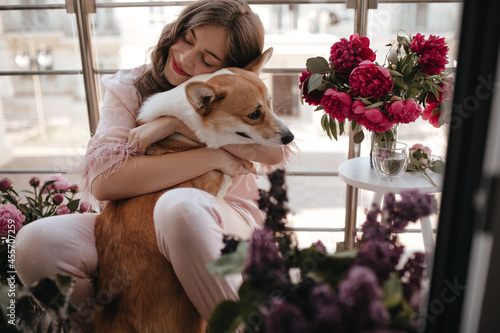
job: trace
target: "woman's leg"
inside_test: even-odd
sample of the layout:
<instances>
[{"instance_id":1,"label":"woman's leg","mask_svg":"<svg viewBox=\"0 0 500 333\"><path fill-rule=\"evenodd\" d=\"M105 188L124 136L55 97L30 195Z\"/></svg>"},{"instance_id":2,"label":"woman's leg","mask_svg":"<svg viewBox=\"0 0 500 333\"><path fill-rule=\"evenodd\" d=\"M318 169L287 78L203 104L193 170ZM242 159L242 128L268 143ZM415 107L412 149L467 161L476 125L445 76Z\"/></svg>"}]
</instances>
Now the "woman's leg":
<instances>
[{"instance_id":1,"label":"woman's leg","mask_svg":"<svg viewBox=\"0 0 500 333\"><path fill-rule=\"evenodd\" d=\"M203 191L190 188L181 188L169 191L163 194L157 202L154 211L155 228L160 252L170 261L177 276L188 296L203 318L208 320L215 306L224 299L237 299L237 292L242 280L240 275L233 275L222 279L208 272L206 264L219 258L224 245L222 240L225 233L248 239L251 234L252 229L242 216L222 201Z\"/></svg>"},{"instance_id":2,"label":"woman's leg","mask_svg":"<svg viewBox=\"0 0 500 333\"><path fill-rule=\"evenodd\" d=\"M97 214L70 214L41 219L33 222L23 227L16 237L16 259L15 266L19 277L24 285L30 286L43 277L50 277L58 273L73 276L76 280L71 300L82 311L76 316L72 316L74 332L92 332L92 320L94 315L92 307L94 296L94 280L97 275L98 259L95 244L94 225Z\"/></svg>"}]
</instances>

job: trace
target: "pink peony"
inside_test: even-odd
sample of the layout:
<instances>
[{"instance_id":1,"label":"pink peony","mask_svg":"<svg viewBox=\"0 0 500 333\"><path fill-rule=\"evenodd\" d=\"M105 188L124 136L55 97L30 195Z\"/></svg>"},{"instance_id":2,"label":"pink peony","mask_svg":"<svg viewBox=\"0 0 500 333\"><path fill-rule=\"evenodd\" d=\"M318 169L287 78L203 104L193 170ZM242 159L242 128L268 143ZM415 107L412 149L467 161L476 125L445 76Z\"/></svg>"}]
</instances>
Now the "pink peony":
<instances>
[{"instance_id":1,"label":"pink peony","mask_svg":"<svg viewBox=\"0 0 500 333\"><path fill-rule=\"evenodd\" d=\"M87 212L92 210L92 205L90 203L83 201L81 201L80 206L80 210L83 212Z\"/></svg>"},{"instance_id":2,"label":"pink peony","mask_svg":"<svg viewBox=\"0 0 500 333\"><path fill-rule=\"evenodd\" d=\"M57 212L57 215L62 215L71 214L71 212L67 206L63 204L63 205L60 206Z\"/></svg>"},{"instance_id":3,"label":"pink peony","mask_svg":"<svg viewBox=\"0 0 500 333\"><path fill-rule=\"evenodd\" d=\"M409 154L412 155L420 161L423 165L427 165L430 161L432 150L428 147L421 144L414 144L409 150ZM423 153L427 154L427 158L423 156L422 152ZM410 158L410 164L414 165L412 164Z\"/></svg>"},{"instance_id":4,"label":"pink peony","mask_svg":"<svg viewBox=\"0 0 500 333\"><path fill-rule=\"evenodd\" d=\"M340 92L332 88L325 91L324 96L321 101L321 105L325 107L325 112L329 114L331 117L336 119L340 122L346 119L351 120L353 119L353 113L351 107L352 101L350 95L344 92Z\"/></svg>"},{"instance_id":5,"label":"pink peony","mask_svg":"<svg viewBox=\"0 0 500 333\"><path fill-rule=\"evenodd\" d=\"M424 73L430 75L434 75L438 74L445 69L445 65L448 63L447 56L449 49L446 45L444 39L437 36L430 35L428 40L425 40L424 35L417 33L415 37L411 41L409 46L411 50L420 55L419 61L418 62L420 70Z\"/></svg>"},{"instance_id":6,"label":"pink peony","mask_svg":"<svg viewBox=\"0 0 500 333\"><path fill-rule=\"evenodd\" d=\"M376 55L370 47L369 49L370 41L367 37L361 37L356 33L351 35L349 41L344 38L334 44L331 48L329 59L336 69L347 76L351 73L353 69L365 60L374 61L376 57Z\"/></svg>"},{"instance_id":7,"label":"pink peony","mask_svg":"<svg viewBox=\"0 0 500 333\"><path fill-rule=\"evenodd\" d=\"M352 105L353 117L356 122L366 127L369 131L382 133L392 128L393 126L391 119L380 110L376 108L374 109L365 109L366 105L360 100L355 100Z\"/></svg>"},{"instance_id":8,"label":"pink peony","mask_svg":"<svg viewBox=\"0 0 500 333\"><path fill-rule=\"evenodd\" d=\"M386 105L388 105L386 109L388 114L392 119L394 123L403 123L407 124L415 121L422 113L422 107L417 103L413 100L406 100L404 101L394 101Z\"/></svg>"},{"instance_id":9,"label":"pink peony","mask_svg":"<svg viewBox=\"0 0 500 333\"><path fill-rule=\"evenodd\" d=\"M58 205L62 203L64 200L64 196L60 193L56 193L52 198L54 203Z\"/></svg>"},{"instance_id":10,"label":"pink peony","mask_svg":"<svg viewBox=\"0 0 500 333\"><path fill-rule=\"evenodd\" d=\"M355 97L369 97L377 99L387 94L392 91L394 84L387 68L375 65L372 61L362 61L352 72L349 78L349 83L351 87L351 94Z\"/></svg>"},{"instance_id":11,"label":"pink peony","mask_svg":"<svg viewBox=\"0 0 500 333\"><path fill-rule=\"evenodd\" d=\"M42 183L44 184L49 181L55 181L55 182L48 186L49 191L68 191L70 188L70 186L66 179L60 174L53 174L44 179Z\"/></svg>"},{"instance_id":12,"label":"pink peony","mask_svg":"<svg viewBox=\"0 0 500 333\"><path fill-rule=\"evenodd\" d=\"M323 97L323 92L318 90L314 90L309 93L308 92L308 81L309 77L311 74L309 70L305 70L307 71L304 71L299 79L299 88L303 88L303 95L304 101L310 105L312 105L316 106L320 105L322 97Z\"/></svg>"},{"instance_id":13,"label":"pink peony","mask_svg":"<svg viewBox=\"0 0 500 333\"><path fill-rule=\"evenodd\" d=\"M12 184L11 180L7 178L4 178L0 180L0 192L5 191L11 187L12 185Z\"/></svg>"},{"instance_id":14,"label":"pink peony","mask_svg":"<svg viewBox=\"0 0 500 333\"><path fill-rule=\"evenodd\" d=\"M16 206L10 203L6 204L0 205L0 235L7 235L9 232L9 230L14 230L16 234L20 229L21 229L26 218Z\"/></svg>"},{"instance_id":15,"label":"pink peony","mask_svg":"<svg viewBox=\"0 0 500 333\"><path fill-rule=\"evenodd\" d=\"M30 186L37 187L40 185L40 179L37 177L32 177L29 182Z\"/></svg>"},{"instance_id":16,"label":"pink peony","mask_svg":"<svg viewBox=\"0 0 500 333\"><path fill-rule=\"evenodd\" d=\"M436 102L432 103L428 103L422 114L422 119L425 120L429 120L429 123L436 128L440 127L439 123L439 119L441 114L440 104L439 102Z\"/></svg>"}]
</instances>

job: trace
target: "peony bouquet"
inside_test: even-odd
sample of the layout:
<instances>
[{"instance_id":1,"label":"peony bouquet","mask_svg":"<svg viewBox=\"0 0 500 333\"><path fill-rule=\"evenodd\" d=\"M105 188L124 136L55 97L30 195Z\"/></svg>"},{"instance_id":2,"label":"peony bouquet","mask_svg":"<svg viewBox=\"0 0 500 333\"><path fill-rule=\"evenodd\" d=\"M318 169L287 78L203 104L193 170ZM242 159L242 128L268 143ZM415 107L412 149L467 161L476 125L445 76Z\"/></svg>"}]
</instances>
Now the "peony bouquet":
<instances>
[{"instance_id":1,"label":"peony bouquet","mask_svg":"<svg viewBox=\"0 0 500 333\"><path fill-rule=\"evenodd\" d=\"M261 191L259 206L266 214L265 227L254 231L249 242L226 237L222 256L208 267L210 271L219 275L243 273L243 283L238 290L239 301L228 300L219 303L213 313L209 323L209 333L241 331L242 326L248 332L267 332L278 333L307 332L314 333L337 332L418 332L417 324L426 256L422 253L416 253L403 260L403 248L397 236L408 224L437 211L437 202L433 196L415 191L402 193L400 200L393 194L385 195L383 208L374 206L368 213L359 238L357 249L329 254L320 240L307 248L298 248L293 232L286 227L287 199L283 170L279 170L269 175L271 186L269 192Z\"/></svg>"},{"instance_id":2,"label":"peony bouquet","mask_svg":"<svg viewBox=\"0 0 500 333\"><path fill-rule=\"evenodd\" d=\"M12 261L8 255L15 241L15 237L21 228L25 225L41 218L50 216L76 213L95 212L90 203L82 201L74 197L79 191L78 185L70 185L66 179L60 174L54 174L49 176L41 181L38 177L32 177L28 183L33 190L24 190L17 192L14 188L11 180L7 178L0 179L0 282L5 282L6 272L14 270Z\"/></svg>"},{"instance_id":3,"label":"peony bouquet","mask_svg":"<svg viewBox=\"0 0 500 333\"><path fill-rule=\"evenodd\" d=\"M431 35L427 39L418 32L415 36L397 36L397 40L386 46L390 46L384 66L374 62L376 55L370 47L370 40L357 34L350 36L349 40L343 38L331 47L329 59L318 57L308 59L306 63L307 70L302 73L299 84L303 101L317 107L314 111L324 111L321 121L323 128L330 138L336 139L346 131L345 121L351 121L352 128L356 133L354 137L355 142L359 143L364 139L363 128L388 141L393 141L395 125L415 122L420 116L438 128L448 121L446 112L442 112L442 103L451 97L451 89L453 81L449 73L445 71L445 66L448 62L447 58L448 48L443 38Z\"/></svg>"}]
</instances>

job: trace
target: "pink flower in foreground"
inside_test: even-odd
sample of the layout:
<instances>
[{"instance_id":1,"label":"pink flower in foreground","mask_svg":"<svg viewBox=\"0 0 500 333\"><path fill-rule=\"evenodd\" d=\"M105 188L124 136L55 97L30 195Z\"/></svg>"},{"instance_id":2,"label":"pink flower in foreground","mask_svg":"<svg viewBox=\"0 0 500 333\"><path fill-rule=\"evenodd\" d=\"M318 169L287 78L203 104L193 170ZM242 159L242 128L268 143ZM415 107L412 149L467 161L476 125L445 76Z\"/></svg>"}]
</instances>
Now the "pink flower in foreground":
<instances>
[{"instance_id":1,"label":"pink flower in foreground","mask_svg":"<svg viewBox=\"0 0 500 333\"><path fill-rule=\"evenodd\" d=\"M355 100L352 105L353 117L356 122L366 127L369 131L382 133L392 128L393 126L391 119L380 110L376 108L374 109L365 109L366 105L361 101Z\"/></svg>"},{"instance_id":2,"label":"pink flower in foreground","mask_svg":"<svg viewBox=\"0 0 500 333\"><path fill-rule=\"evenodd\" d=\"M374 61L376 57L376 55L370 47L369 49L370 41L367 37L361 37L356 33L350 36L349 41L345 38L343 38L338 42L334 43L330 51L330 57L329 59L334 66L336 70L345 73L347 77L355 67L365 60Z\"/></svg>"},{"instance_id":3,"label":"pink flower in foreground","mask_svg":"<svg viewBox=\"0 0 500 333\"><path fill-rule=\"evenodd\" d=\"M307 71L302 72L301 76L299 79L299 87L301 90L303 86L302 94L305 102L311 105L317 106L320 105L321 100L323 96L323 92L318 90L314 90L309 93L308 92L308 81L309 77L311 74L309 70L305 70Z\"/></svg>"},{"instance_id":4,"label":"pink flower in foreground","mask_svg":"<svg viewBox=\"0 0 500 333\"><path fill-rule=\"evenodd\" d=\"M376 99L385 95L392 91L394 84L388 69L377 65L370 61L362 61L360 65L353 70L349 78L349 83L351 87L351 94L355 97L370 97Z\"/></svg>"},{"instance_id":5,"label":"pink flower in foreground","mask_svg":"<svg viewBox=\"0 0 500 333\"><path fill-rule=\"evenodd\" d=\"M325 112L329 114L331 117L336 119L340 122L346 119L351 120L353 119L353 114L351 106L352 102L350 95L344 92L340 92L332 88L326 90L323 97L321 101L321 105L325 107Z\"/></svg>"},{"instance_id":6,"label":"pink flower in foreground","mask_svg":"<svg viewBox=\"0 0 500 333\"><path fill-rule=\"evenodd\" d=\"M448 63L447 56L449 49L444 40L444 38L440 38L437 36L430 35L428 40L425 40L425 36L418 33L411 41L409 46L411 50L420 55L419 62L418 60L420 71L429 75L434 75L438 74L445 69L445 65Z\"/></svg>"},{"instance_id":7,"label":"pink flower in foreground","mask_svg":"<svg viewBox=\"0 0 500 333\"><path fill-rule=\"evenodd\" d=\"M6 204L0 205L0 235L7 235L9 232L9 230L14 230L16 234L20 229L21 229L26 218L21 212L15 205L8 203L10 204Z\"/></svg>"},{"instance_id":8,"label":"pink flower in foreground","mask_svg":"<svg viewBox=\"0 0 500 333\"><path fill-rule=\"evenodd\" d=\"M387 110L389 117L391 117L394 123L403 123L407 124L415 121L422 113L422 107L417 103L413 100L406 100L402 101L395 101L388 103Z\"/></svg>"},{"instance_id":9,"label":"pink flower in foreground","mask_svg":"<svg viewBox=\"0 0 500 333\"><path fill-rule=\"evenodd\" d=\"M10 188L12 184L11 180L7 178L4 178L0 180L0 192L5 191Z\"/></svg>"},{"instance_id":10,"label":"pink flower in foreground","mask_svg":"<svg viewBox=\"0 0 500 333\"><path fill-rule=\"evenodd\" d=\"M427 165L430 161L432 150L428 147L421 144L414 144L409 150L409 154L412 155L424 165ZM414 165L412 164L410 158L410 164Z\"/></svg>"},{"instance_id":11,"label":"pink flower in foreground","mask_svg":"<svg viewBox=\"0 0 500 333\"><path fill-rule=\"evenodd\" d=\"M71 214L71 212L67 206L65 205L61 205L58 210L57 213L57 215L62 215Z\"/></svg>"},{"instance_id":12,"label":"pink flower in foreground","mask_svg":"<svg viewBox=\"0 0 500 333\"><path fill-rule=\"evenodd\" d=\"M83 212L87 212L91 210L92 210L92 205L89 203L85 201L81 201L80 204L80 210Z\"/></svg>"},{"instance_id":13,"label":"pink flower in foreground","mask_svg":"<svg viewBox=\"0 0 500 333\"><path fill-rule=\"evenodd\" d=\"M64 177L60 174L53 174L44 179L42 183L44 184L49 181L55 181L55 182L48 186L49 191L65 191L69 190L70 186L70 185Z\"/></svg>"},{"instance_id":14,"label":"pink flower in foreground","mask_svg":"<svg viewBox=\"0 0 500 333\"><path fill-rule=\"evenodd\" d=\"M433 103L428 103L422 114L422 119L425 120L429 120L429 123L436 128L440 128L439 120L441 113L440 104L439 102L435 102Z\"/></svg>"}]
</instances>

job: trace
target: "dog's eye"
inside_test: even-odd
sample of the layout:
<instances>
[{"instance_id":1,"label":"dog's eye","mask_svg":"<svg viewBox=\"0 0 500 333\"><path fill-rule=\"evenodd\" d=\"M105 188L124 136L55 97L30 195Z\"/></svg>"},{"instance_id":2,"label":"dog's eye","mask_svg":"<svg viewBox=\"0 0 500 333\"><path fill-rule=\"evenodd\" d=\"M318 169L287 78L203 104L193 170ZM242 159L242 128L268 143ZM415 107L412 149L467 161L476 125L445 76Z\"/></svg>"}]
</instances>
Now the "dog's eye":
<instances>
[{"instance_id":1,"label":"dog's eye","mask_svg":"<svg viewBox=\"0 0 500 333\"><path fill-rule=\"evenodd\" d=\"M261 113L260 109L258 109L252 113L249 116L248 114L248 118L252 119L253 120L260 118L261 114L262 116L262 111Z\"/></svg>"}]
</instances>

